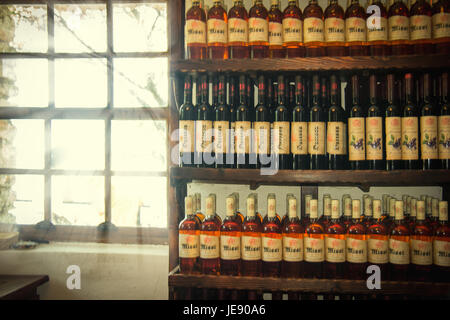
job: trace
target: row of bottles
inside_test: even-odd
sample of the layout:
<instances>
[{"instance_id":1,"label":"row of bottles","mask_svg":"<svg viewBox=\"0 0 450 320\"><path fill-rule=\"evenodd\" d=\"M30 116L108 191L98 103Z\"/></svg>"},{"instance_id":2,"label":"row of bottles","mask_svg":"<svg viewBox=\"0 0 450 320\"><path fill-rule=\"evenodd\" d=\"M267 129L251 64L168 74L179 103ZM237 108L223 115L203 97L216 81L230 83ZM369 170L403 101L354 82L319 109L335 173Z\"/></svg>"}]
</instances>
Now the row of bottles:
<instances>
[{"instance_id":1,"label":"row of bottles","mask_svg":"<svg viewBox=\"0 0 450 320\"><path fill-rule=\"evenodd\" d=\"M368 77L354 74L345 88L345 111L341 102L341 82L337 75L333 74L307 76L299 75L292 76L278 75L276 84L270 76L259 75L257 79L257 104L254 103L254 87L251 79L242 74L237 78L221 74L210 76L213 90L211 106L209 102L209 86L208 77L205 73L197 79L197 105L192 104L192 78L188 75L185 79L184 102L179 111L179 136L180 166L244 168L309 169L353 169L393 170L402 169L449 169L450 149L450 118L448 98L448 73L433 74L427 72L418 74L372 74Z\"/></svg>"},{"instance_id":2,"label":"row of bottles","mask_svg":"<svg viewBox=\"0 0 450 320\"><path fill-rule=\"evenodd\" d=\"M385 55L424 54L449 52L450 44L450 5L448 0L439 0L430 5L428 0L415 0L410 9L402 0L394 0L387 9L383 0L370 0L367 10L361 6L358 0L350 0L345 11L336 0L329 0L327 8L323 10L319 5L317 0L310 0L303 12L298 5L298 1L290 0L283 13L280 9L278 0L271 0L271 6L268 11L264 6L262 0L257 0L247 13L242 0L233 0L233 6L227 13L221 1L213 0L213 5L206 14L199 0L194 0L191 7L186 14L186 31L187 59L215 59L270 58L330 56Z\"/></svg>"},{"instance_id":3,"label":"row of bottles","mask_svg":"<svg viewBox=\"0 0 450 320\"><path fill-rule=\"evenodd\" d=\"M450 261L450 243L448 219L448 202L425 196L420 200L405 195L401 201L383 194L383 202L368 195L363 198L363 214L360 199L353 199L347 194L342 197L343 211L341 216L340 201L324 194L323 203L323 215L318 216L318 200L305 195L305 217L300 220L297 211L297 199L290 193L286 199L286 213L282 219L276 211L276 199L274 194L269 194L267 200L267 214L263 219L258 210L256 194L250 194L247 199L245 220L239 209L237 193L226 197L226 218L222 221L215 211L215 194L210 194L206 200L206 217L201 221L193 209L193 197L185 197L186 218L179 225L179 244L180 272L192 273L275 277L353 279L367 279L367 265L379 265L382 280L413 281L449 281Z\"/></svg>"}]
</instances>

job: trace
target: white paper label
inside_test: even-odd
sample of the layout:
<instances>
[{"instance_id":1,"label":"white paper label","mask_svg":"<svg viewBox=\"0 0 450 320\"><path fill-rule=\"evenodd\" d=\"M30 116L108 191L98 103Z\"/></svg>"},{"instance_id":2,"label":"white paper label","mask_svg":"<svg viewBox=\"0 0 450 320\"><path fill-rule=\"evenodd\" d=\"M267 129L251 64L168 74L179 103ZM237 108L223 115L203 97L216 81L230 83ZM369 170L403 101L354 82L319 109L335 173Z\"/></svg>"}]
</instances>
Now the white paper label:
<instances>
[{"instance_id":1,"label":"white paper label","mask_svg":"<svg viewBox=\"0 0 450 320\"><path fill-rule=\"evenodd\" d=\"M386 240L382 239L374 239L370 238L369 240L368 238L368 260L370 263L381 264L388 263L389 261L389 244L387 238Z\"/></svg>"},{"instance_id":2,"label":"white paper label","mask_svg":"<svg viewBox=\"0 0 450 320\"><path fill-rule=\"evenodd\" d=\"M346 248L347 246L347 261L353 263L363 263L367 262L367 242L364 240L355 239L350 237L347 237Z\"/></svg>"},{"instance_id":3,"label":"white paper label","mask_svg":"<svg viewBox=\"0 0 450 320\"><path fill-rule=\"evenodd\" d=\"M194 130L195 126L193 120L180 120L179 123L179 151L182 152L194 152L195 131Z\"/></svg>"},{"instance_id":4,"label":"white paper label","mask_svg":"<svg viewBox=\"0 0 450 320\"><path fill-rule=\"evenodd\" d=\"M342 263L346 261L346 243L345 239L340 239L329 236L327 236L326 239L326 261L334 263Z\"/></svg>"},{"instance_id":5,"label":"white paper label","mask_svg":"<svg viewBox=\"0 0 450 320\"><path fill-rule=\"evenodd\" d=\"M262 249L263 247L262 256L262 260L268 262L277 262L282 260L282 239L280 238L265 237L263 234L262 239Z\"/></svg>"},{"instance_id":6,"label":"white paper label","mask_svg":"<svg viewBox=\"0 0 450 320\"><path fill-rule=\"evenodd\" d=\"M347 18L345 22L346 28L346 38L347 42L357 42L366 41L366 22L364 19L356 17L350 17L352 18Z\"/></svg>"},{"instance_id":7,"label":"white paper label","mask_svg":"<svg viewBox=\"0 0 450 320\"><path fill-rule=\"evenodd\" d=\"M426 15L418 15L410 17L410 39L413 40L430 39L431 37L431 17L430 17Z\"/></svg>"},{"instance_id":8,"label":"white paper label","mask_svg":"<svg viewBox=\"0 0 450 320\"><path fill-rule=\"evenodd\" d=\"M291 237L290 237L286 235L283 238L283 260L290 262L298 262L303 261L303 238Z\"/></svg>"},{"instance_id":9,"label":"white paper label","mask_svg":"<svg viewBox=\"0 0 450 320\"><path fill-rule=\"evenodd\" d=\"M292 18L284 18L283 21L282 25L283 29L283 37L284 43L288 43L293 42L298 43L302 42L303 37L303 33L302 22L300 19Z\"/></svg>"},{"instance_id":10,"label":"white paper label","mask_svg":"<svg viewBox=\"0 0 450 320\"><path fill-rule=\"evenodd\" d=\"M321 19L313 17L309 18L304 19L304 41L305 43L314 42L323 42L324 40L324 21Z\"/></svg>"},{"instance_id":11,"label":"white paper label","mask_svg":"<svg viewBox=\"0 0 450 320\"><path fill-rule=\"evenodd\" d=\"M431 265L432 263L433 252L432 251L432 242L430 241L425 241L413 239L411 239L411 263L418 265Z\"/></svg>"},{"instance_id":12,"label":"white paper label","mask_svg":"<svg viewBox=\"0 0 450 320\"><path fill-rule=\"evenodd\" d=\"M260 260L261 258L261 237L243 236L242 237L242 259L248 261Z\"/></svg>"},{"instance_id":13,"label":"white paper label","mask_svg":"<svg viewBox=\"0 0 450 320\"><path fill-rule=\"evenodd\" d=\"M194 19L188 19L190 20L186 20L185 30L185 34L186 44L206 44L206 23L202 21Z\"/></svg>"},{"instance_id":14,"label":"white paper label","mask_svg":"<svg viewBox=\"0 0 450 320\"><path fill-rule=\"evenodd\" d=\"M310 262L323 262L325 258L324 246L324 239L315 238L311 238L305 235L304 240L304 244L305 256L304 254L305 261Z\"/></svg>"},{"instance_id":15,"label":"white paper label","mask_svg":"<svg viewBox=\"0 0 450 320\"><path fill-rule=\"evenodd\" d=\"M255 42L268 42L268 22L266 19L256 18L251 18L248 20L249 40L250 43Z\"/></svg>"},{"instance_id":16,"label":"white paper label","mask_svg":"<svg viewBox=\"0 0 450 320\"><path fill-rule=\"evenodd\" d=\"M275 22L269 22L269 45L274 46L282 46L283 42L283 27L281 23Z\"/></svg>"},{"instance_id":17,"label":"white paper label","mask_svg":"<svg viewBox=\"0 0 450 320\"><path fill-rule=\"evenodd\" d=\"M325 41L328 42L344 42L345 40L345 23L344 19L342 19L338 18L333 17L325 19Z\"/></svg>"},{"instance_id":18,"label":"white paper label","mask_svg":"<svg viewBox=\"0 0 450 320\"><path fill-rule=\"evenodd\" d=\"M207 23L207 39L209 44L212 43L219 43L226 44L228 40L227 33L227 24L224 20L218 19L209 19Z\"/></svg>"},{"instance_id":19,"label":"white paper label","mask_svg":"<svg viewBox=\"0 0 450 320\"><path fill-rule=\"evenodd\" d=\"M388 19L389 31L389 40L409 40L409 18L404 16L393 16Z\"/></svg>"},{"instance_id":20,"label":"white paper label","mask_svg":"<svg viewBox=\"0 0 450 320\"><path fill-rule=\"evenodd\" d=\"M379 27L376 26L377 22L377 19L373 18L369 20L367 31L367 40L370 41L387 41L388 39L388 22L386 18L381 17L380 16L379 21L380 22Z\"/></svg>"},{"instance_id":21,"label":"white paper label","mask_svg":"<svg viewBox=\"0 0 450 320\"><path fill-rule=\"evenodd\" d=\"M246 43L248 40L248 28L247 21L237 18L230 18L228 21L228 41L229 43L240 42Z\"/></svg>"},{"instance_id":22,"label":"white paper label","mask_svg":"<svg viewBox=\"0 0 450 320\"><path fill-rule=\"evenodd\" d=\"M389 262L393 264L409 264L410 262L410 255L409 242L404 241L400 241L390 238L389 241Z\"/></svg>"},{"instance_id":23,"label":"white paper label","mask_svg":"<svg viewBox=\"0 0 450 320\"><path fill-rule=\"evenodd\" d=\"M446 267L450 267L450 241L448 241L434 240L433 245L433 252L434 250L433 258L434 264L439 266Z\"/></svg>"},{"instance_id":24,"label":"white paper label","mask_svg":"<svg viewBox=\"0 0 450 320\"><path fill-rule=\"evenodd\" d=\"M450 13L437 13L432 16L432 24L433 38L435 39L446 38L450 37Z\"/></svg>"},{"instance_id":25,"label":"white paper label","mask_svg":"<svg viewBox=\"0 0 450 320\"><path fill-rule=\"evenodd\" d=\"M220 240L218 236L216 236L201 234L200 237L200 258L204 259L208 259L219 258L220 256Z\"/></svg>"},{"instance_id":26,"label":"white paper label","mask_svg":"<svg viewBox=\"0 0 450 320\"><path fill-rule=\"evenodd\" d=\"M220 240L221 255L221 259L226 260L233 260L240 259L241 254L240 251L240 237L232 236L221 235Z\"/></svg>"},{"instance_id":27,"label":"white paper label","mask_svg":"<svg viewBox=\"0 0 450 320\"><path fill-rule=\"evenodd\" d=\"M199 236L195 234L189 234L179 233L179 257L182 258L195 258L199 257L200 252L199 247Z\"/></svg>"}]
</instances>

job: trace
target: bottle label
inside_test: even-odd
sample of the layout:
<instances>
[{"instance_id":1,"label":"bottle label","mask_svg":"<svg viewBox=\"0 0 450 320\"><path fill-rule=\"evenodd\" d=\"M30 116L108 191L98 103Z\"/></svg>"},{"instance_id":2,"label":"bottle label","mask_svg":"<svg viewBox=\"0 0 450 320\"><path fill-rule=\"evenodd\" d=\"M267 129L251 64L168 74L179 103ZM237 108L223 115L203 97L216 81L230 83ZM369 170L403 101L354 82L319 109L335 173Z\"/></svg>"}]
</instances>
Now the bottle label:
<instances>
[{"instance_id":1,"label":"bottle label","mask_svg":"<svg viewBox=\"0 0 450 320\"><path fill-rule=\"evenodd\" d=\"M254 129L253 148L253 152L256 154L270 154L270 122L254 122Z\"/></svg>"},{"instance_id":2,"label":"bottle label","mask_svg":"<svg viewBox=\"0 0 450 320\"><path fill-rule=\"evenodd\" d=\"M350 17L352 18L347 18L345 22L346 30L346 38L347 42L357 42L366 41L366 22L364 19L356 17Z\"/></svg>"},{"instance_id":3,"label":"bottle label","mask_svg":"<svg viewBox=\"0 0 450 320\"><path fill-rule=\"evenodd\" d=\"M389 261L389 246L388 241L386 235L386 239L379 239L369 238L368 241L368 260L370 263L381 264L388 263Z\"/></svg>"},{"instance_id":4,"label":"bottle label","mask_svg":"<svg viewBox=\"0 0 450 320\"><path fill-rule=\"evenodd\" d=\"M344 123L343 134L344 139L343 140L343 154L347 155L347 138L346 140L347 134L347 125L348 124Z\"/></svg>"},{"instance_id":5,"label":"bottle label","mask_svg":"<svg viewBox=\"0 0 450 320\"><path fill-rule=\"evenodd\" d=\"M403 117L402 120L402 160L419 160L418 149L418 117Z\"/></svg>"},{"instance_id":6,"label":"bottle label","mask_svg":"<svg viewBox=\"0 0 450 320\"><path fill-rule=\"evenodd\" d=\"M241 254L240 253L240 237L232 236L221 235L220 238L220 253L221 259L226 260L233 260L240 259Z\"/></svg>"},{"instance_id":7,"label":"bottle label","mask_svg":"<svg viewBox=\"0 0 450 320\"><path fill-rule=\"evenodd\" d=\"M344 155L344 147L343 149L344 143L344 122L327 122L327 153L335 155Z\"/></svg>"},{"instance_id":8,"label":"bottle label","mask_svg":"<svg viewBox=\"0 0 450 320\"><path fill-rule=\"evenodd\" d=\"M246 43L248 40L248 26L247 22L243 19L237 18L230 18L228 21L228 41L229 43L238 42Z\"/></svg>"},{"instance_id":9,"label":"bottle label","mask_svg":"<svg viewBox=\"0 0 450 320\"><path fill-rule=\"evenodd\" d=\"M386 139L386 160L402 160L401 135L401 117L385 117Z\"/></svg>"},{"instance_id":10,"label":"bottle label","mask_svg":"<svg viewBox=\"0 0 450 320\"><path fill-rule=\"evenodd\" d=\"M200 258L205 259L210 259L219 258L220 256L220 241L219 236L215 236L203 234L200 234Z\"/></svg>"},{"instance_id":11,"label":"bottle label","mask_svg":"<svg viewBox=\"0 0 450 320\"><path fill-rule=\"evenodd\" d=\"M326 261L334 263L342 263L346 261L346 253L345 251L346 243L345 239L342 239L336 238L331 235L327 235L325 239L327 240L325 241L326 247L326 253L325 257Z\"/></svg>"},{"instance_id":12,"label":"bottle label","mask_svg":"<svg viewBox=\"0 0 450 320\"><path fill-rule=\"evenodd\" d=\"M352 236L347 236L346 246L347 248L347 261L353 263L363 263L367 262L367 243L365 240L361 240L353 238L350 237Z\"/></svg>"},{"instance_id":13,"label":"bottle label","mask_svg":"<svg viewBox=\"0 0 450 320\"><path fill-rule=\"evenodd\" d=\"M273 123L273 153L278 154L289 154L290 150L289 140L290 136L290 122L284 121L278 121Z\"/></svg>"},{"instance_id":14,"label":"bottle label","mask_svg":"<svg viewBox=\"0 0 450 320\"><path fill-rule=\"evenodd\" d=\"M431 236L429 241L425 241L413 239L411 239L411 263L418 265L431 265L433 261L432 260L433 255L432 254L432 245Z\"/></svg>"},{"instance_id":15,"label":"bottle label","mask_svg":"<svg viewBox=\"0 0 450 320\"><path fill-rule=\"evenodd\" d=\"M200 120L195 122L196 130L196 136L195 134L196 142L196 151L199 152L211 152L212 150L213 144L212 140L213 132L213 126L212 121L202 120Z\"/></svg>"},{"instance_id":16,"label":"bottle label","mask_svg":"<svg viewBox=\"0 0 450 320\"><path fill-rule=\"evenodd\" d=\"M450 241L448 241L434 240L433 245L433 252L434 250L433 258L434 264L439 266L446 267L450 267Z\"/></svg>"},{"instance_id":17,"label":"bottle label","mask_svg":"<svg viewBox=\"0 0 450 320\"><path fill-rule=\"evenodd\" d=\"M251 122L247 121L236 121L235 124L235 146L236 154L248 154L249 152L250 146Z\"/></svg>"},{"instance_id":18,"label":"bottle label","mask_svg":"<svg viewBox=\"0 0 450 320\"><path fill-rule=\"evenodd\" d=\"M382 147L383 143L382 138L383 140L382 133L382 117L366 117L366 154L367 160L383 160L383 152Z\"/></svg>"},{"instance_id":19,"label":"bottle label","mask_svg":"<svg viewBox=\"0 0 450 320\"><path fill-rule=\"evenodd\" d=\"M193 120L180 120L179 123L179 152L184 152L188 153L190 152L194 152L195 131L194 130L195 126Z\"/></svg>"},{"instance_id":20,"label":"bottle label","mask_svg":"<svg viewBox=\"0 0 450 320\"><path fill-rule=\"evenodd\" d=\"M185 35L186 43L187 45L194 44L206 44L206 23L202 21L194 19L188 19L190 20L186 20L185 31Z\"/></svg>"},{"instance_id":21,"label":"bottle label","mask_svg":"<svg viewBox=\"0 0 450 320\"><path fill-rule=\"evenodd\" d=\"M304 238L305 261L310 262L323 262L325 258L324 249L324 239L322 238L316 238L308 237L306 234Z\"/></svg>"},{"instance_id":22,"label":"bottle label","mask_svg":"<svg viewBox=\"0 0 450 320\"><path fill-rule=\"evenodd\" d=\"M325 122L310 122L308 126L308 153L315 155L325 155Z\"/></svg>"},{"instance_id":23,"label":"bottle label","mask_svg":"<svg viewBox=\"0 0 450 320\"><path fill-rule=\"evenodd\" d=\"M261 258L261 237L243 236L242 237L242 259L247 261L251 261L260 260Z\"/></svg>"},{"instance_id":24,"label":"bottle label","mask_svg":"<svg viewBox=\"0 0 450 320\"><path fill-rule=\"evenodd\" d=\"M411 17L410 18L410 39L412 40L431 39L431 27L432 23L431 21L431 17L430 17L426 15L416 15Z\"/></svg>"},{"instance_id":25,"label":"bottle label","mask_svg":"<svg viewBox=\"0 0 450 320\"><path fill-rule=\"evenodd\" d=\"M349 140L349 161L365 160L365 119L362 117L353 117L348 119L348 124L349 132L348 136Z\"/></svg>"},{"instance_id":26,"label":"bottle label","mask_svg":"<svg viewBox=\"0 0 450 320\"><path fill-rule=\"evenodd\" d=\"M439 125L438 123L439 137L439 159L450 159L450 117L449 115L445 115L443 116L439 116L438 119Z\"/></svg>"},{"instance_id":27,"label":"bottle label","mask_svg":"<svg viewBox=\"0 0 450 320\"><path fill-rule=\"evenodd\" d=\"M268 42L268 22L266 19L258 18L249 18L248 22L249 34L249 41L250 43L255 42Z\"/></svg>"},{"instance_id":28,"label":"bottle label","mask_svg":"<svg viewBox=\"0 0 450 320\"><path fill-rule=\"evenodd\" d=\"M445 38L450 37L450 13L437 13L432 16L432 22L433 38L436 39Z\"/></svg>"},{"instance_id":29,"label":"bottle label","mask_svg":"<svg viewBox=\"0 0 450 320\"><path fill-rule=\"evenodd\" d=\"M263 247L262 256L262 260L268 262L278 262L282 260L282 240L281 238L269 237L262 235L262 249Z\"/></svg>"},{"instance_id":30,"label":"bottle label","mask_svg":"<svg viewBox=\"0 0 450 320\"><path fill-rule=\"evenodd\" d=\"M295 155L304 155L308 154L308 122L292 122L291 125L292 126L291 131L291 153Z\"/></svg>"},{"instance_id":31,"label":"bottle label","mask_svg":"<svg viewBox=\"0 0 450 320\"><path fill-rule=\"evenodd\" d=\"M299 43L302 42L303 38L303 33L302 22L300 19L292 18L284 18L283 21L282 25L283 29L283 37L284 43L288 43L293 42Z\"/></svg>"},{"instance_id":32,"label":"bottle label","mask_svg":"<svg viewBox=\"0 0 450 320\"><path fill-rule=\"evenodd\" d=\"M422 116L420 119L421 141L421 159L438 159L437 136L437 129L438 121L437 116Z\"/></svg>"},{"instance_id":33,"label":"bottle label","mask_svg":"<svg viewBox=\"0 0 450 320\"><path fill-rule=\"evenodd\" d=\"M226 153L228 152L229 136L229 122L227 121L215 121L214 124L214 152L217 153Z\"/></svg>"},{"instance_id":34,"label":"bottle label","mask_svg":"<svg viewBox=\"0 0 450 320\"><path fill-rule=\"evenodd\" d=\"M283 27L282 23L274 22L269 22L269 45L274 46L282 46L283 42Z\"/></svg>"},{"instance_id":35,"label":"bottle label","mask_svg":"<svg viewBox=\"0 0 450 320\"><path fill-rule=\"evenodd\" d=\"M344 19L343 19L332 17L330 18L325 19L325 42L345 42L345 23Z\"/></svg>"},{"instance_id":36,"label":"bottle label","mask_svg":"<svg viewBox=\"0 0 450 320\"><path fill-rule=\"evenodd\" d=\"M387 18L379 17L379 26L377 29L377 19L375 18L370 19L367 30L367 40L370 41L387 41L388 39L388 22Z\"/></svg>"},{"instance_id":37,"label":"bottle label","mask_svg":"<svg viewBox=\"0 0 450 320\"><path fill-rule=\"evenodd\" d=\"M401 241L390 238L389 241L389 262L393 264L409 264L410 262L410 255L409 242L407 241Z\"/></svg>"},{"instance_id":38,"label":"bottle label","mask_svg":"<svg viewBox=\"0 0 450 320\"><path fill-rule=\"evenodd\" d=\"M409 40L409 18L404 16L402 16L396 15L398 16L393 16L388 19L389 31L389 40Z\"/></svg>"},{"instance_id":39,"label":"bottle label","mask_svg":"<svg viewBox=\"0 0 450 320\"><path fill-rule=\"evenodd\" d=\"M218 19L209 19L207 22L207 36L208 44L215 43L217 43L226 44L228 40L227 33L227 24L224 20Z\"/></svg>"},{"instance_id":40,"label":"bottle label","mask_svg":"<svg viewBox=\"0 0 450 320\"><path fill-rule=\"evenodd\" d=\"M199 257L200 253L199 246L199 238L198 231L193 231L193 233L179 233L179 257L182 258L195 258Z\"/></svg>"},{"instance_id":41,"label":"bottle label","mask_svg":"<svg viewBox=\"0 0 450 320\"><path fill-rule=\"evenodd\" d=\"M299 234L294 237L291 236L287 234L286 233L283 237L283 259L284 261L293 262L298 262L303 261L303 235Z\"/></svg>"},{"instance_id":42,"label":"bottle label","mask_svg":"<svg viewBox=\"0 0 450 320\"><path fill-rule=\"evenodd\" d=\"M318 18L312 17L308 18L305 18L303 24L304 22L304 43L315 42L323 42L324 40L324 24L323 20Z\"/></svg>"}]
</instances>

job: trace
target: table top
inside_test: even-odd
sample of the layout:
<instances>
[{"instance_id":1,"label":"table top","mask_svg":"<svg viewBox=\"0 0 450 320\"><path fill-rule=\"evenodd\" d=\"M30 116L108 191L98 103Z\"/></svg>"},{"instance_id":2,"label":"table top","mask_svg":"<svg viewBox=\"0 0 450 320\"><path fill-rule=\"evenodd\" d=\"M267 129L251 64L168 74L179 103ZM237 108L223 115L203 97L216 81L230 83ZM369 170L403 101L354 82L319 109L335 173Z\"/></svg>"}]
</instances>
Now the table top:
<instances>
[{"instance_id":1,"label":"table top","mask_svg":"<svg viewBox=\"0 0 450 320\"><path fill-rule=\"evenodd\" d=\"M13 299L16 297L20 297L34 290L39 286L49 281L48 275L0 275L0 300L5 299Z\"/></svg>"}]
</instances>

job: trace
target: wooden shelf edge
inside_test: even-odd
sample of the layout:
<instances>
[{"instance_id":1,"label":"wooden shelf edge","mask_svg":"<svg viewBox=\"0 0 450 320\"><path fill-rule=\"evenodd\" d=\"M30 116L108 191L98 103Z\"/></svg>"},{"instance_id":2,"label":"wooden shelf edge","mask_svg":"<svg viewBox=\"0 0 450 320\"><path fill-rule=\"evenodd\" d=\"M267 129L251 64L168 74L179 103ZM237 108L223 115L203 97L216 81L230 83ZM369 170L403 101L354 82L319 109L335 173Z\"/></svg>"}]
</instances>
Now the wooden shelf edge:
<instances>
[{"instance_id":1,"label":"wooden shelf edge","mask_svg":"<svg viewBox=\"0 0 450 320\"><path fill-rule=\"evenodd\" d=\"M369 290L365 280L348 280L314 279L280 278L269 278L242 276L235 276L193 275L186 275L173 273L169 275L169 287L209 288L224 289L247 290L266 291L299 292L316 293L355 294L412 295L444 297L450 298L450 283L403 282L391 281L381 282L381 289L377 290Z\"/></svg>"}]
</instances>

